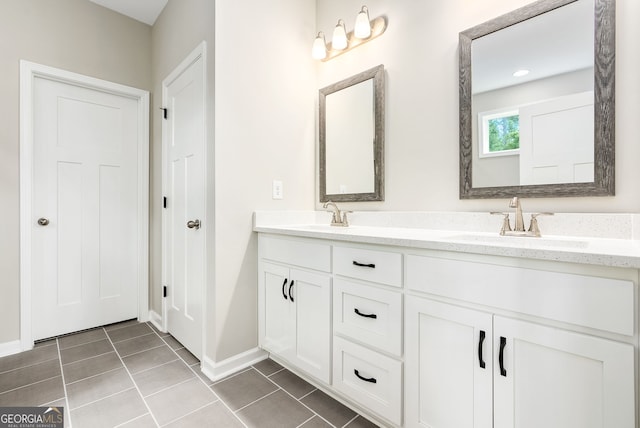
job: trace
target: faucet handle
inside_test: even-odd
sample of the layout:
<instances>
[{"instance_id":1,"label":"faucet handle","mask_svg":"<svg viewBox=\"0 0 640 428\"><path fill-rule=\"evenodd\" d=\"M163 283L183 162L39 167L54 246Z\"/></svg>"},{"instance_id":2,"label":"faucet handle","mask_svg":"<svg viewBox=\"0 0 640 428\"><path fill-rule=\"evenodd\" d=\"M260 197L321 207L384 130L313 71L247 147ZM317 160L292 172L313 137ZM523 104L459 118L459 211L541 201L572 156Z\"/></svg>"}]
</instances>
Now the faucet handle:
<instances>
[{"instance_id":1,"label":"faucet handle","mask_svg":"<svg viewBox=\"0 0 640 428\"><path fill-rule=\"evenodd\" d=\"M540 237L541 235L537 219L537 217L543 215L547 215L551 216L555 214L554 213L548 212L539 212L541 213L537 213L531 214L530 228L527 230L537 237Z\"/></svg>"},{"instance_id":2,"label":"faucet handle","mask_svg":"<svg viewBox=\"0 0 640 428\"><path fill-rule=\"evenodd\" d=\"M512 231L512 229L510 223L509 213L507 212L490 212L491 215L503 215L503 220L502 225L499 234L504 236L507 231Z\"/></svg>"},{"instance_id":3,"label":"faucet handle","mask_svg":"<svg viewBox=\"0 0 640 428\"><path fill-rule=\"evenodd\" d=\"M347 215L349 213L353 213L353 211L349 210L347 211L341 211L342 213L342 218L341 220L344 225L347 226L349 225Z\"/></svg>"}]
</instances>

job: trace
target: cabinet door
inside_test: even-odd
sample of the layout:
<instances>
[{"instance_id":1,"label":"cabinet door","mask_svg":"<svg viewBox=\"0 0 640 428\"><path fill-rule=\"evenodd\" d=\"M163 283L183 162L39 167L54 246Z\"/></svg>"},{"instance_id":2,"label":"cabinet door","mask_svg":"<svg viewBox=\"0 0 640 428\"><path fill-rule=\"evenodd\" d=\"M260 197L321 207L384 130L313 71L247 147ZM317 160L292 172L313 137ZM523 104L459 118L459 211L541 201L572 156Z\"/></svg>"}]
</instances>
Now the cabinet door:
<instances>
[{"instance_id":1,"label":"cabinet door","mask_svg":"<svg viewBox=\"0 0 640 428\"><path fill-rule=\"evenodd\" d=\"M260 270L259 299L260 312L260 338L262 347L270 352L284 357L294 348L295 334L294 306L288 298L288 290L291 280L288 268L281 266L262 262Z\"/></svg>"},{"instance_id":2,"label":"cabinet door","mask_svg":"<svg viewBox=\"0 0 640 428\"><path fill-rule=\"evenodd\" d=\"M592 428L631 428L635 426L634 363L632 345L626 344L515 320L494 316L494 350L495 354L494 407L496 428L565 428L569 427Z\"/></svg>"},{"instance_id":3,"label":"cabinet door","mask_svg":"<svg viewBox=\"0 0 640 428\"><path fill-rule=\"evenodd\" d=\"M292 301L291 306L295 308L295 346L289 349L288 359L301 369L314 376L323 382L330 383L330 357L331 321L330 317L331 311L331 280L329 276L300 270L291 270L291 277L292 282L286 292Z\"/></svg>"},{"instance_id":4,"label":"cabinet door","mask_svg":"<svg viewBox=\"0 0 640 428\"><path fill-rule=\"evenodd\" d=\"M490 428L492 424L492 314L462 308L425 299L410 296L406 298L405 337L406 349L405 362L405 398L406 402L405 423L407 427L452 428Z\"/></svg>"}]
</instances>

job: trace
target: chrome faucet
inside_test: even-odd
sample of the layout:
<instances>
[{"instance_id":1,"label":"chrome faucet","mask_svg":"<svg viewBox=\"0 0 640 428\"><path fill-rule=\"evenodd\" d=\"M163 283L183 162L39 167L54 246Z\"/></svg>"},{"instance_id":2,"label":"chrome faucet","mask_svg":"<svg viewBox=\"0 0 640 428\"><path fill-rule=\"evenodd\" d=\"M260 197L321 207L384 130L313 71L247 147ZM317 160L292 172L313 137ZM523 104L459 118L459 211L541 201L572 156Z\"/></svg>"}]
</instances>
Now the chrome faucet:
<instances>
[{"instance_id":1,"label":"chrome faucet","mask_svg":"<svg viewBox=\"0 0 640 428\"><path fill-rule=\"evenodd\" d=\"M513 197L509 204L509 208L516 208L515 215L515 224L514 231L519 232L524 232L525 230L521 204L518 197Z\"/></svg>"},{"instance_id":2,"label":"chrome faucet","mask_svg":"<svg viewBox=\"0 0 640 428\"><path fill-rule=\"evenodd\" d=\"M332 211L332 215L331 226L345 227L349 226L347 215L349 213L352 211L341 211L335 203L331 201L327 201L322 207L326 209L331 207Z\"/></svg>"},{"instance_id":3,"label":"chrome faucet","mask_svg":"<svg viewBox=\"0 0 640 428\"><path fill-rule=\"evenodd\" d=\"M503 221L499 234L503 236L517 236L540 237L541 235L540 229L538 224L537 217L541 215L553 215L553 213L544 212L531 214L531 221L528 230L524 228L524 221L520 199L518 197L514 197L510 200L509 207L511 208L515 208L515 227L511 229L510 221L508 212L489 212L493 215L503 215Z\"/></svg>"}]
</instances>

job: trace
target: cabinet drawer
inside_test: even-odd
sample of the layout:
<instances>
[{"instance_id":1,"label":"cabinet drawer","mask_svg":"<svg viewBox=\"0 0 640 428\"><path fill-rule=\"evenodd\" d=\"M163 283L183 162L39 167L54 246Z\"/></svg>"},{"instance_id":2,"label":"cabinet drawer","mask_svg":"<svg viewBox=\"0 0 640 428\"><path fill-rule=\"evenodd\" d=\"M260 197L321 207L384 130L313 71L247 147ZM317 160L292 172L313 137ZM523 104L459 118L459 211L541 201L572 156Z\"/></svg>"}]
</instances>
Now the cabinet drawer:
<instances>
[{"instance_id":1,"label":"cabinet drawer","mask_svg":"<svg viewBox=\"0 0 640 428\"><path fill-rule=\"evenodd\" d=\"M330 272L331 268L331 253L329 245L315 242L278 238L259 234L259 254L260 258L284 263L295 266L308 268L326 272Z\"/></svg>"},{"instance_id":2,"label":"cabinet drawer","mask_svg":"<svg viewBox=\"0 0 640 428\"><path fill-rule=\"evenodd\" d=\"M397 425L401 425L402 363L398 361L338 337L334 337L334 354L333 377L335 388L360 404Z\"/></svg>"},{"instance_id":3,"label":"cabinet drawer","mask_svg":"<svg viewBox=\"0 0 640 428\"><path fill-rule=\"evenodd\" d=\"M634 335L634 285L633 281L562 272L548 271L535 269L413 255L406 257L406 284L410 289L540 317L630 336Z\"/></svg>"},{"instance_id":4,"label":"cabinet drawer","mask_svg":"<svg viewBox=\"0 0 640 428\"><path fill-rule=\"evenodd\" d=\"M398 287L402 286L402 255L397 253L346 247L335 246L333 254L334 273L345 276L351 277Z\"/></svg>"},{"instance_id":5,"label":"cabinet drawer","mask_svg":"<svg viewBox=\"0 0 640 428\"><path fill-rule=\"evenodd\" d=\"M402 316L402 298L399 292L385 290L375 287L355 283L340 279L334 281L333 308L334 332L339 333L400 357L402 350L402 334L401 330Z\"/></svg>"}]
</instances>

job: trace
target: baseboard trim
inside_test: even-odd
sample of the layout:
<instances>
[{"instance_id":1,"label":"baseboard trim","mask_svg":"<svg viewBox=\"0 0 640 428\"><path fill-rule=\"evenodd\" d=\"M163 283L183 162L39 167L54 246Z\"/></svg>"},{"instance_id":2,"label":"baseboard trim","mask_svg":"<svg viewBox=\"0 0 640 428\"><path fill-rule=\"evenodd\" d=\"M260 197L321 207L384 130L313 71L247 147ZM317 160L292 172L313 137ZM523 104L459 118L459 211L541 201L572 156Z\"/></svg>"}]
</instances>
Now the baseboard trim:
<instances>
[{"instance_id":1,"label":"baseboard trim","mask_svg":"<svg viewBox=\"0 0 640 428\"><path fill-rule=\"evenodd\" d=\"M164 333L168 332L166 330L163 326L163 321L161 316L156 312L150 309L149 314L149 321L160 331Z\"/></svg>"},{"instance_id":2,"label":"baseboard trim","mask_svg":"<svg viewBox=\"0 0 640 428\"><path fill-rule=\"evenodd\" d=\"M269 354L258 347L254 348L219 362L215 362L205 355L201 364L201 370L211 381L216 381L259 362L267 358Z\"/></svg>"},{"instance_id":3,"label":"baseboard trim","mask_svg":"<svg viewBox=\"0 0 640 428\"><path fill-rule=\"evenodd\" d=\"M2 357L22 352L23 351L20 340L15 340L10 342L0 343L0 357Z\"/></svg>"}]
</instances>

